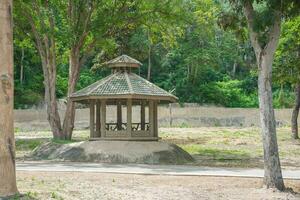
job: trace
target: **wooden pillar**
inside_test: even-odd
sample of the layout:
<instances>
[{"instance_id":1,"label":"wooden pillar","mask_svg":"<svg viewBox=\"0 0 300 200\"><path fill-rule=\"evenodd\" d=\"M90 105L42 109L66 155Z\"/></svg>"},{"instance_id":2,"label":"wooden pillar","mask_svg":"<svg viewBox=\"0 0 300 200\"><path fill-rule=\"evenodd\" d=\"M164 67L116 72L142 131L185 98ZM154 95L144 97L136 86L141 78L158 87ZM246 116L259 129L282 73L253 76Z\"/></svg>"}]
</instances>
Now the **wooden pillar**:
<instances>
[{"instance_id":1,"label":"wooden pillar","mask_svg":"<svg viewBox=\"0 0 300 200\"><path fill-rule=\"evenodd\" d=\"M150 134L153 138L154 136L154 104L153 100L149 100L149 128Z\"/></svg>"},{"instance_id":2,"label":"wooden pillar","mask_svg":"<svg viewBox=\"0 0 300 200\"><path fill-rule=\"evenodd\" d=\"M156 100L154 103L154 115L153 113L154 121L154 137L158 137L158 103Z\"/></svg>"},{"instance_id":3,"label":"wooden pillar","mask_svg":"<svg viewBox=\"0 0 300 200\"><path fill-rule=\"evenodd\" d=\"M145 103L147 103L143 100L142 99L141 106L141 114L140 112L141 120L141 130L145 130Z\"/></svg>"},{"instance_id":4,"label":"wooden pillar","mask_svg":"<svg viewBox=\"0 0 300 200\"><path fill-rule=\"evenodd\" d=\"M100 122L101 124L100 119L100 107L101 105L99 99L96 103L96 137L100 137L101 136L100 127Z\"/></svg>"},{"instance_id":5,"label":"wooden pillar","mask_svg":"<svg viewBox=\"0 0 300 200\"><path fill-rule=\"evenodd\" d=\"M95 120L94 121L95 111L95 103L92 99L90 102L90 138L94 138L95 137L95 133L93 132L95 132L94 128L95 128L94 124Z\"/></svg>"},{"instance_id":6,"label":"wooden pillar","mask_svg":"<svg viewBox=\"0 0 300 200\"><path fill-rule=\"evenodd\" d=\"M133 100L129 99L127 101L127 128L126 132L127 130L127 135L128 137L132 137L131 132L132 134L132 101Z\"/></svg>"},{"instance_id":7,"label":"wooden pillar","mask_svg":"<svg viewBox=\"0 0 300 200\"><path fill-rule=\"evenodd\" d=\"M101 124L100 122L101 134L101 138L104 138L106 134L105 135L106 127L106 102L105 100L101 100L100 113L100 120Z\"/></svg>"},{"instance_id":8,"label":"wooden pillar","mask_svg":"<svg viewBox=\"0 0 300 200\"><path fill-rule=\"evenodd\" d=\"M122 106L121 101L117 101L117 130L122 130Z\"/></svg>"}]
</instances>

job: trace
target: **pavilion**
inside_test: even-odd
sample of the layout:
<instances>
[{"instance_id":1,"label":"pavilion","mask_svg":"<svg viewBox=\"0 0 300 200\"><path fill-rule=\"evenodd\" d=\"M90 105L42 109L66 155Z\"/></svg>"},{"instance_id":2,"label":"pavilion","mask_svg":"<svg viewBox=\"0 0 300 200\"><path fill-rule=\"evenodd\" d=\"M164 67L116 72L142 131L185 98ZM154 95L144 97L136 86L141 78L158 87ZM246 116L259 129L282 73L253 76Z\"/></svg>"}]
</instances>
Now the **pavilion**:
<instances>
[{"instance_id":1,"label":"pavilion","mask_svg":"<svg viewBox=\"0 0 300 200\"><path fill-rule=\"evenodd\" d=\"M176 101L177 97L160 88L152 83L139 76L133 72L134 69L138 69L142 64L138 61L126 55L122 55L114 59L105 63L109 67L112 69L112 74L72 94L69 98L73 101L85 104L89 104L90 112L90 140L119 140L142 141L158 141L158 118L157 107L159 103L167 103ZM116 111L116 118L115 122L107 122L107 112L113 112ZM138 122L133 122L133 107L138 107L139 114L139 118ZM109 108L115 107L115 109L106 109Z\"/></svg>"}]
</instances>

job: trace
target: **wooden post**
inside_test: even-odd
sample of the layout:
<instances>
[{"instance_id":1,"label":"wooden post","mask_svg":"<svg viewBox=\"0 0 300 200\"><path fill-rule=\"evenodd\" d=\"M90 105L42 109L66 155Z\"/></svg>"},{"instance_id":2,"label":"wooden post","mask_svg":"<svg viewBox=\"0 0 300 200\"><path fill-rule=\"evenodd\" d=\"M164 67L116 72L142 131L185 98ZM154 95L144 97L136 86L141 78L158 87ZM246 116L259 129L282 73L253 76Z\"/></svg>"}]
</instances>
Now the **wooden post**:
<instances>
[{"instance_id":1,"label":"wooden post","mask_svg":"<svg viewBox=\"0 0 300 200\"><path fill-rule=\"evenodd\" d=\"M154 103L154 113L153 111L154 115L153 113L154 121L153 119L154 123L154 137L158 137L158 103L156 100Z\"/></svg>"},{"instance_id":2,"label":"wooden post","mask_svg":"<svg viewBox=\"0 0 300 200\"><path fill-rule=\"evenodd\" d=\"M169 124L171 128L172 126L172 103L169 103Z\"/></svg>"},{"instance_id":3,"label":"wooden post","mask_svg":"<svg viewBox=\"0 0 300 200\"><path fill-rule=\"evenodd\" d=\"M106 102L105 100L101 100L100 114L100 118L101 124L100 123L101 131L101 138L104 138L105 137L106 125Z\"/></svg>"},{"instance_id":4,"label":"wooden post","mask_svg":"<svg viewBox=\"0 0 300 200\"><path fill-rule=\"evenodd\" d=\"M132 129L132 101L133 100L129 99L127 101L127 131L126 129L127 133L127 136L130 137L131 137Z\"/></svg>"},{"instance_id":5,"label":"wooden post","mask_svg":"<svg viewBox=\"0 0 300 200\"><path fill-rule=\"evenodd\" d=\"M121 101L117 101L117 130L122 130L122 106Z\"/></svg>"},{"instance_id":6,"label":"wooden post","mask_svg":"<svg viewBox=\"0 0 300 200\"><path fill-rule=\"evenodd\" d=\"M95 111L94 107L95 103L92 99L90 102L90 138L94 138L95 136L94 131L94 127L95 129L94 124L95 120L94 119Z\"/></svg>"},{"instance_id":7,"label":"wooden post","mask_svg":"<svg viewBox=\"0 0 300 200\"><path fill-rule=\"evenodd\" d=\"M153 100L149 100L149 128L150 134L153 138L154 136L154 104Z\"/></svg>"},{"instance_id":8,"label":"wooden post","mask_svg":"<svg viewBox=\"0 0 300 200\"><path fill-rule=\"evenodd\" d=\"M142 100L141 105L141 111L140 116L141 114L141 130L145 130L145 102L146 101Z\"/></svg>"},{"instance_id":9,"label":"wooden post","mask_svg":"<svg viewBox=\"0 0 300 200\"><path fill-rule=\"evenodd\" d=\"M96 103L96 137L100 137L101 136L100 127L100 122L101 124L100 119L100 107L101 105L99 99Z\"/></svg>"}]
</instances>

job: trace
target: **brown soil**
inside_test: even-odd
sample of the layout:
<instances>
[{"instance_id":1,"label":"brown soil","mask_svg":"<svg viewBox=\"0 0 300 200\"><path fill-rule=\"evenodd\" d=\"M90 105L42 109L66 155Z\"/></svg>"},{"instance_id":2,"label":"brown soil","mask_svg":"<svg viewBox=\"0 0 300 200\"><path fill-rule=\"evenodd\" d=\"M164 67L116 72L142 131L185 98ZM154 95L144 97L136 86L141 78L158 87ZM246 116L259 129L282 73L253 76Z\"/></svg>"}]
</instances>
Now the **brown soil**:
<instances>
[{"instance_id":1,"label":"brown soil","mask_svg":"<svg viewBox=\"0 0 300 200\"><path fill-rule=\"evenodd\" d=\"M19 191L31 197L28 199L56 199L75 200L79 199L90 200L98 199L105 200L166 200L189 200L212 199L241 200L239 199L249 200L262 199L266 200L270 199L287 199L292 200L300 199L300 180L285 180L286 187L291 187L296 193L287 192L285 193L262 188L262 180L255 178L230 178L226 177L188 176L171 176L119 174L85 173L74 173L70 172L66 173L50 172L18 172L17 176Z\"/></svg>"}]
</instances>

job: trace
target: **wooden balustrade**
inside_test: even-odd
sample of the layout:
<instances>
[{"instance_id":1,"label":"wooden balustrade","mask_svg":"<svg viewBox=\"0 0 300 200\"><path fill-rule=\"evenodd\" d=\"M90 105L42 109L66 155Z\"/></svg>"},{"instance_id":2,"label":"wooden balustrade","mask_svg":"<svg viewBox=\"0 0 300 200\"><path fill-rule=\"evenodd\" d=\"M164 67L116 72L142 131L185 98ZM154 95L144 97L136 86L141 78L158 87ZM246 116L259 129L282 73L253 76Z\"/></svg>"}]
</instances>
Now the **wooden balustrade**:
<instances>
[{"instance_id":1,"label":"wooden balustrade","mask_svg":"<svg viewBox=\"0 0 300 200\"><path fill-rule=\"evenodd\" d=\"M119 131L118 127L118 123L106 123L105 128L107 129L105 130L112 131ZM133 131L137 131L142 130L142 123L132 123L131 130ZM122 123L121 126L121 130L127 130L127 123ZM145 131L148 131L149 129L149 123L144 123L145 127Z\"/></svg>"}]
</instances>

